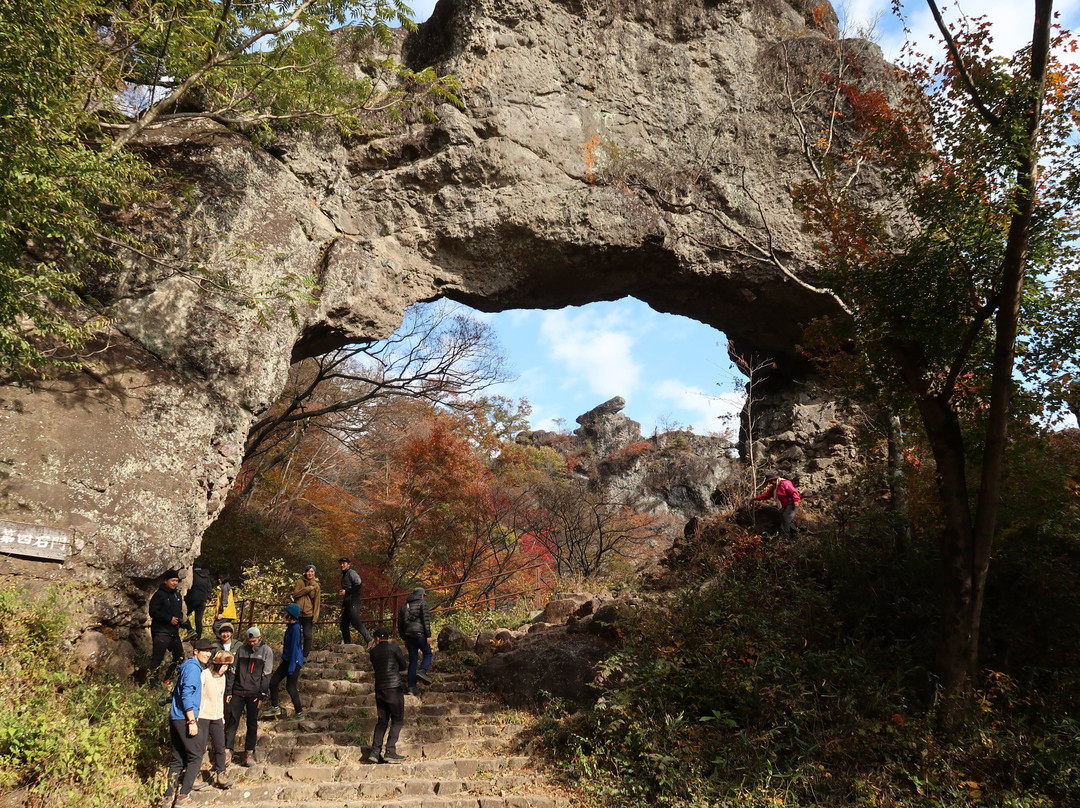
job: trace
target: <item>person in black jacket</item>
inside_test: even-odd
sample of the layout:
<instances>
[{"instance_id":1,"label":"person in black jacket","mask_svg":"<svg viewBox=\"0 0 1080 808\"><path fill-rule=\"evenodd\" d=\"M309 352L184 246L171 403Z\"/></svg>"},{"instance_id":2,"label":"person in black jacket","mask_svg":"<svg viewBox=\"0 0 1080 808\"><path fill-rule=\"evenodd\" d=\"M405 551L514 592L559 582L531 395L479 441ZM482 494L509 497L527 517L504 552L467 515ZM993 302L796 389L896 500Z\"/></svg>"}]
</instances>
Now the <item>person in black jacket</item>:
<instances>
[{"instance_id":1,"label":"person in black jacket","mask_svg":"<svg viewBox=\"0 0 1080 808\"><path fill-rule=\"evenodd\" d=\"M371 644L372 637L360 618L362 582L360 576L351 566L351 560L347 557L343 557L338 560L342 573L340 594L343 599L340 626L343 644L351 644L351 633L350 628L355 627L362 636L365 644Z\"/></svg>"},{"instance_id":2,"label":"person in black jacket","mask_svg":"<svg viewBox=\"0 0 1080 808\"><path fill-rule=\"evenodd\" d=\"M433 655L430 645L431 629L430 609L425 599L426 591L423 587L416 587L398 613L398 633L404 639L409 656L408 679L409 694L418 695L417 679L429 685L432 681L428 673Z\"/></svg>"},{"instance_id":3,"label":"person in black jacket","mask_svg":"<svg viewBox=\"0 0 1080 808\"><path fill-rule=\"evenodd\" d=\"M396 753L396 744L401 731L404 718L404 696L400 674L408 667L402 648L389 641L389 630L379 627L375 633L375 643L369 652L374 674L374 686L378 719L374 731L372 746L366 759L372 763L400 763L406 758ZM381 753L384 735L386 735L385 753Z\"/></svg>"},{"instance_id":4,"label":"person in black jacket","mask_svg":"<svg viewBox=\"0 0 1080 808\"><path fill-rule=\"evenodd\" d=\"M259 708L267 696L270 679L273 671L273 653L269 646L262 641L260 628L253 626L247 629L245 643L237 648L231 670L227 673L226 700L228 706L225 739L227 763L232 761L234 747L241 717L247 712L244 758L237 762L244 767L254 765L258 728Z\"/></svg>"},{"instance_id":5,"label":"person in black jacket","mask_svg":"<svg viewBox=\"0 0 1080 808\"><path fill-rule=\"evenodd\" d=\"M212 587L209 571L198 566L192 566L192 582L184 598L187 607L189 621L193 622L190 626L192 633L187 640L201 639L203 634L203 619L207 603Z\"/></svg>"},{"instance_id":6,"label":"person in black jacket","mask_svg":"<svg viewBox=\"0 0 1080 808\"><path fill-rule=\"evenodd\" d=\"M180 625L184 622L183 602L178 589L180 573L176 570L168 570L163 574L161 584L150 600L148 610L151 621L152 654L150 663L151 677L151 684L157 684L161 678L158 670L164 659L166 652L171 652L172 660L165 672L163 679L171 680L177 667L184 659L184 650L180 635Z\"/></svg>"}]
</instances>

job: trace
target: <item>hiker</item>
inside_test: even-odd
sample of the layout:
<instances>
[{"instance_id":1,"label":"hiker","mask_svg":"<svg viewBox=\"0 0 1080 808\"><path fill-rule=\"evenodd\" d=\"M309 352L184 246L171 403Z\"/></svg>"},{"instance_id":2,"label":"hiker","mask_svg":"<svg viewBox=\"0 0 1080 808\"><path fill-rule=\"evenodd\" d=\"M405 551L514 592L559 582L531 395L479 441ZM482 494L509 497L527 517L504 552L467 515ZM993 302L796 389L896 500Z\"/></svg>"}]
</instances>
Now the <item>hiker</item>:
<instances>
[{"instance_id":1,"label":"hiker","mask_svg":"<svg viewBox=\"0 0 1080 808\"><path fill-rule=\"evenodd\" d=\"M187 608L190 634L187 641L192 641L201 638L203 633L203 619L208 599L211 592L211 583L209 571L199 566L192 566L192 582L184 598Z\"/></svg>"},{"instance_id":2,"label":"hiker","mask_svg":"<svg viewBox=\"0 0 1080 808\"><path fill-rule=\"evenodd\" d=\"M273 717L280 716L282 712L279 706L278 688L282 679L286 680L286 688L293 704L294 714L290 720L299 720L303 718L303 711L297 685L300 671L305 659L302 647L301 631L299 622L301 607L295 603L286 605L285 612L287 625L284 637L281 661L271 677L269 684L269 693L271 701L271 707L263 712L263 717Z\"/></svg>"},{"instance_id":3,"label":"hiker","mask_svg":"<svg viewBox=\"0 0 1080 808\"><path fill-rule=\"evenodd\" d=\"M201 675L202 695L198 717L199 731L203 748L207 749L207 741L212 747L210 782L215 786L222 789L228 789L231 785L227 772L224 717L225 713L225 693L228 680L228 674L234 660L232 652L218 650L212 657L208 667Z\"/></svg>"},{"instance_id":4,"label":"hiker","mask_svg":"<svg viewBox=\"0 0 1080 808\"><path fill-rule=\"evenodd\" d=\"M148 611L151 621L152 654L149 666L151 673L151 684L155 685L160 679L158 669L164 660L166 652L172 653L172 659L165 673L164 680L171 681L177 666L184 660L184 650L180 635L180 627L184 620L183 601L178 590L179 582L179 571L171 569L163 573L161 583L149 602Z\"/></svg>"},{"instance_id":5,"label":"hiker","mask_svg":"<svg viewBox=\"0 0 1080 808\"><path fill-rule=\"evenodd\" d=\"M259 710L266 697L273 668L273 653L269 646L262 641L260 628L253 626L247 630L245 642L238 647L233 664L234 673L226 694L226 699L229 707L225 741L227 763L232 761L239 724L246 711L246 734L244 746L245 754L239 765L248 766L254 765L257 739Z\"/></svg>"},{"instance_id":6,"label":"hiker","mask_svg":"<svg viewBox=\"0 0 1080 808\"><path fill-rule=\"evenodd\" d=\"M404 640L409 653L408 682L409 694L419 695L417 680L432 684L428 672L432 659L432 651L430 645L431 630L430 609L425 599L426 591L423 587L417 586L400 609L398 617L398 633ZM418 666L418 658L422 650L423 654Z\"/></svg>"},{"instance_id":7,"label":"hiker","mask_svg":"<svg viewBox=\"0 0 1080 808\"><path fill-rule=\"evenodd\" d=\"M217 629L215 645L215 649L219 651L225 651L235 656L236 650L236 644L234 640L234 625L230 622L221 622Z\"/></svg>"},{"instance_id":8,"label":"hiker","mask_svg":"<svg viewBox=\"0 0 1080 808\"><path fill-rule=\"evenodd\" d=\"M300 608L299 622L302 635L302 649L304 660L309 657L312 643L313 625L318 621L321 609L321 587L315 577L316 573L316 568L314 564L308 564L305 568L303 574L294 587L293 600Z\"/></svg>"},{"instance_id":9,"label":"hiker","mask_svg":"<svg viewBox=\"0 0 1080 808\"><path fill-rule=\"evenodd\" d=\"M366 645L370 645L372 637L363 623L360 619L362 583L360 576L351 566L351 560L347 557L340 557L339 562L342 574L339 595L343 597L340 627L343 644L351 644L351 635L350 628L356 628L361 634Z\"/></svg>"},{"instance_id":10,"label":"hiker","mask_svg":"<svg viewBox=\"0 0 1080 808\"><path fill-rule=\"evenodd\" d=\"M180 665L169 712L170 736L172 754L168 774L168 783L162 806L187 803L196 778L199 773L205 748L205 736L201 735L198 719L202 698L202 671L212 656L213 646L209 639L200 639L195 642L191 656Z\"/></svg>"},{"instance_id":11,"label":"hiker","mask_svg":"<svg viewBox=\"0 0 1080 808\"><path fill-rule=\"evenodd\" d=\"M401 673L408 666L401 647L389 641L389 629L380 627L376 630L374 644L369 653L374 675L374 686L377 714L377 719L371 748L366 759L372 763L401 763L406 758L396 753L396 744L401 731L404 718L404 694L402 690ZM385 753L382 753L384 733L386 737Z\"/></svg>"},{"instance_id":12,"label":"hiker","mask_svg":"<svg viewBox=\"0 0 1080 808\"><path fill-rule=\"evenodd\" d=\"M218 587L216 604L215 619L213 626L215 633L219 632L221 624L227 621L235 624L238 618L236 607L234 590L230 583L230 578L227 573L219 571L217 575Z\"/></svg>"},{"instance_id":13,"label":"hiker","mask_svg":"<svg viewBox=\"0 0 1080 808\"><path fill-rule=\"evenodd\" d=\"M775 495L781 506L780 532L785 539L794 539L797 533L797 529L794 525L794 519L797 508L801 501L800 495L792 482L784 478L779 473L768 473L765 478L765 482L768 486L764 492L753 499L757 501L764 501Z\"/></svg>"}]
</instances>

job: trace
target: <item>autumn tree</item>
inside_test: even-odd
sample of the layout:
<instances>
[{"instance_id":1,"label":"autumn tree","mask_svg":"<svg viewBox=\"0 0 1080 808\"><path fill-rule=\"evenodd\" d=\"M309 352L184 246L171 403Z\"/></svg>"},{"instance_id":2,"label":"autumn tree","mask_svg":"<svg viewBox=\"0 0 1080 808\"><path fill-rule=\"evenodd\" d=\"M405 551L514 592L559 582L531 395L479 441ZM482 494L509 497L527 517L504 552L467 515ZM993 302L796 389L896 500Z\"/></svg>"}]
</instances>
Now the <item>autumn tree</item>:
<instances>
[{"instance_id":1,"label":"autumn tree","mask_svg":"<svg viewBox=\"0 0 1080 808\"><path fill-rule=\"evenodd\" d=\"M964 722L978 666L980 621L1016 394L1017 351L1025 351L1024 332L1051 319L1055 305L1075 292L1078 175L1075 143L1080 86L1075 70L1055 57L1072 47L1070 38L1053 28L1053 0L1036 0L1031 43L1008 60L993 55L987 19L965 20L955 32L946 25L934 0L927 0L946 49L944 61L912 56L906 64L914 92L895 105L880 92L857 90L853 83L838 83L837 90L863 138L856 151L829 154L825 171L799 189L801 205L820 242L829 285L851 317L836 321L837 330L887 389L910 396L934 455L943 523L941 546L943 588L938 665L942 693L941 726L951 732ZM888 213L851 195L852 173L865 165L880 171L900 208ZM1056 325L1076 330L1076 321Z\"/></svg>"}]
</instances>

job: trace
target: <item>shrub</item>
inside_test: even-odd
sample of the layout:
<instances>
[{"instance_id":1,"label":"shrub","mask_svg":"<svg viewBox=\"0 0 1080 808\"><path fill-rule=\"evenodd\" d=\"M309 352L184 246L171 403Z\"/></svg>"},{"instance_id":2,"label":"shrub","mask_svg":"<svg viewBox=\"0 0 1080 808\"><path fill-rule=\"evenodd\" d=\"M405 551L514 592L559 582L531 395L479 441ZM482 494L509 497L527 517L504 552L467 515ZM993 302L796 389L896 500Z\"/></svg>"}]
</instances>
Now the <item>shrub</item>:
<instances>
[{"instance_id":1,"label":"shrub","mask_svg":"<svg viewBox=\"0 0 1080 808\"><path fill-rule=\"evenodd\" d=\"M149 692L103 673L87 673L79 667L63 636L70 615L58 590L32 596L26 590L10 587L0 590L0 792L24 791L29 806L143 806L151 800L153 775L161 771L163 750L167 748L166 714Z\"/></svg>"}]
</instances>

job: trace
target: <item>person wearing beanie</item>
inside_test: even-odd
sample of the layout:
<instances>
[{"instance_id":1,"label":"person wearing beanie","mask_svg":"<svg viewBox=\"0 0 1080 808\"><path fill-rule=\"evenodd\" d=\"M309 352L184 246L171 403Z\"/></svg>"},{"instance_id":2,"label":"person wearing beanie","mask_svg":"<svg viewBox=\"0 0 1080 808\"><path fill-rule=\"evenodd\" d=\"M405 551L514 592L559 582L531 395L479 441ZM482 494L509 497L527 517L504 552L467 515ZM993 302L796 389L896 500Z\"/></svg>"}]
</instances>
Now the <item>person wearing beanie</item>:
<instances>
[{"instance_id":1,"label":"person wearing beanie","mask_svg":"<svg viewBox=\"0 0 1080 808\"><path fill-rule=\"evenodd\" d=\"M300 608L300 615L299 620L302 636L302 648L305 659L309 657L312 643L313 625L318 621L321 609L321 588L319 583L316 579L316 568L314 564L308 564L305 568L303 574L294 587L293 600Z\"/></svg>"},{"instance_id":2,"label":"person wearing beanie","mask_svg":"<svg viewBox=\"0 0 1080 808\"><path fill-rule=\"evenodd\" d=\"M408 685L410 694L419 695L417 680L430 684L432 680L427 673L432 661L432 651L430 646L431 628L430 610L425 598L426 592L423 587L417 586L398 612L398 633L404 640L409 654ZM422 659L417 663L422 652Z\"/></svg>"},{"instance_id":3,"label":"person wearing beanie","mask_svg":"<svg viewBox=\"0 0 1080 808\"><path fill-rule=\"evenodd\" d=\"M231 761L241 717L246 713L245 755L240 765L249 766L254 764L258 732L258 722L259 710L266 697L273 668L273 653L269 646L262 640L260 628L253 626L247 629L245 641L236 650L231 684L227 685L226 696L229 706L226 728L226 760Z\"/></svg>"},{"instance_id":4,"label":"person wearing beanie","mask_svg":"<svg viewBox=\"0 0 1080 808\"><path fill-rule=\"evenodd\" d=\"M149 667L151 672L150 683L155 686L161 678L159 669L167 652L172 653L172 659L164 674L164 680L171 680L177 667L184 659L184 649L180 634L180 626L184 623L183 602L179 589L179 572L173 568L163 573L159 587L149 601L148 610L151 622L151 629L152 652Z\"/></svg>"},{"instance_id":5,"label":"person wearing beanie","mask_svg":"<svg viewBox=\"0 0 1080 808\"><path fill-rule=\"evenodd\" d=\"M404 654L399 646L389 641L389 630L381 627L375 630L374 644L368 653L374 674L374 685L377 714L377 723L374 729L373 742L366 759L372 763L400 763L406 759L397 753L396 744L402 728L404 716L404 694L402 690L401 673L406 669L407 663ZM382 753L384 734L386 738L385 753Z\"/></svg>"},{"instance_id":6,"label":"person wearing beanie","mask_svg":"<svg viewBox=\"0 0 1080 808\"><path fill-rule=\"evenodd\" d=\"M201 735L198 721L202 698L202 671L214 652L210 639L196 640L191 656L179 667L176 685L173 690L169 712L170 738L172 753L168 774L168 783L162 806L186 803L190 800L190 794L200 770L201 762L205 749L205 736Z\"/></svg>"},{"instance_id":7,"label":"person wearing beanie","mask_svg":"<svg viewBox=\"0 0 1080 808\"><path fill-rule=\"evenodd\" d=\"M299 623L301 608L297 603L291 603L285 607L285 617L287 625L284 637L281 661L271 678L269 684L269 693L272 706L263 712L264 717L276 717L282 714L279 704L279 686L282 679L286 680L286 689L293 704L294 714L290 720L299 720L303 718L303 713L297 685L301 668L305 659L302 646L301 631Z\"/></svg>"}]
</instances>

